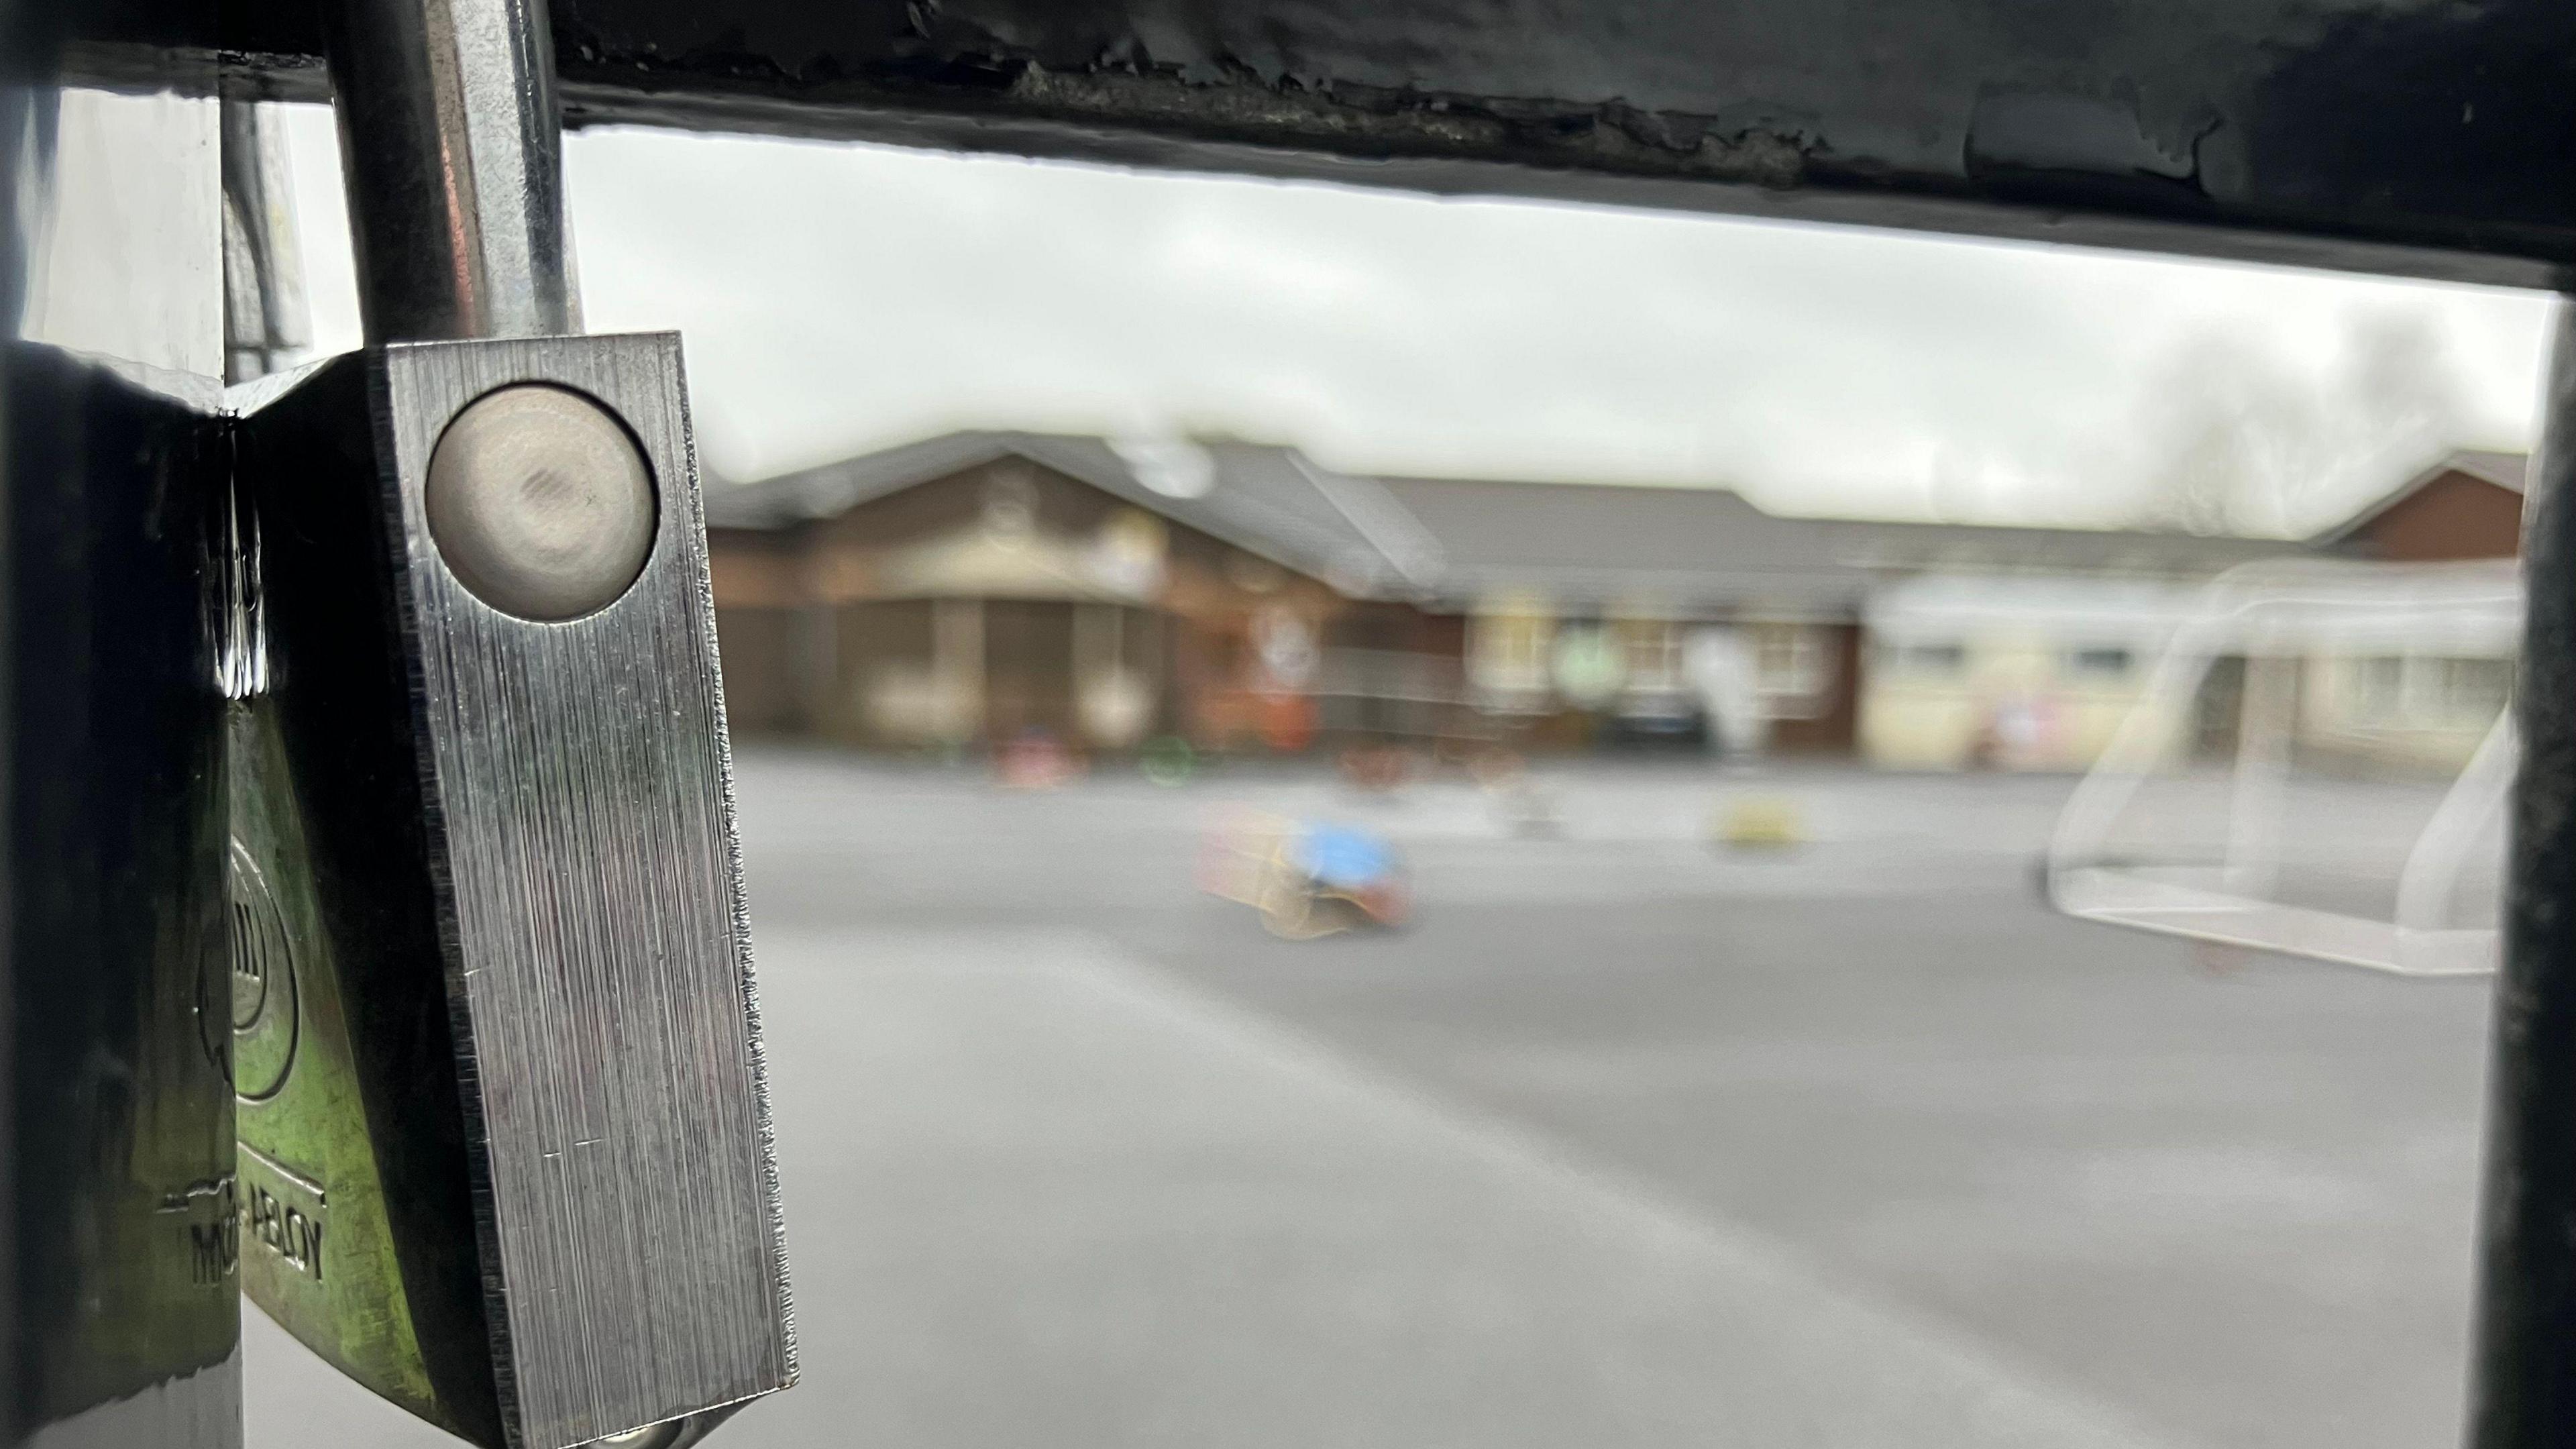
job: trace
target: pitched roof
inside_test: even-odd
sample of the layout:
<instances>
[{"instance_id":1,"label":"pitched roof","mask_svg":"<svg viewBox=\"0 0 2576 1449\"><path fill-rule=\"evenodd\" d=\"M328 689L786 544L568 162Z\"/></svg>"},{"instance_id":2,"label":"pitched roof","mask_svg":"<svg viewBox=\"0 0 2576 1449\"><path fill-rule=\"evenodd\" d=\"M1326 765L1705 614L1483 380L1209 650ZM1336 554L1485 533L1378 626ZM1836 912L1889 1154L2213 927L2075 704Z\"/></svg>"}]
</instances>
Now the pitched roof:
<instances>
[{"instance_id":1,"label":"pitched roof","mask_svg":"<svg viewBox=\"0 0 2576 1449\"><path fill-rule=\"evenodd\" d=\"M1021 457L1360 596L1412 596L1430 585L1440 573L1437 544L1377 480L1325 470L1287 448L1232 442L1177 445L1203 455L1203 476L1173 477L1150 452L1095 438L1016 432L959 432L774 478L709 489L706 507L711 528L776 529L839 514L857 504L1007 456Z\"/></svg>"},{"instance_id":2,"label":"pitched roof","mask_svg":"<svg viewBox=\"0 0 2576 1449\"><path fill-rule=\"evenodd\" d=\"M2169 530L2007 526L1864 520L1819 521L1838 535L1841 557L1882 571L2047 574L2102 574L2142 578L2197 579L2249 561L2307 554L2310 547L2301 540L2187 533Z\"/></svg>"},{"instance_id":3,"label":"pitched roof","mask_svg":"<svg viewBox=\"0 0 2576 1449\"><path fill-rule=\"evenodd\" d=\"M2460 450L2453 453L2447 461L2449 465L2519 493L2525 491L2531 459L2530 454L2491 450Z\"/></svg>"},{"instance_id":4,"label":"pitched roof","mask_svg":"<svg viewBox=\"0 0 2576 1449\"><path fill-rule=\"evenodd\" d=\"M2252 559L2311 551L2310 543L2138 531L2009 527L1781 517L1725 489L1353 476L1327 470L1287 448L1231 442L1133 447L1088 437L1010 432L961 432L754 483L709 488L707 510L710 526L769 530L836 515L859 503L1010 455L1024 458L1360 596L1410 598L1461 605L1501 591L1540 590L1567 604L1608 608L1645 603L1686 612L1755 608L1850 613L1886 574L1947 571L2197 578Z\"/></svg>"},{"instance_id":5,"label":"pitched roof","mask_svg":"<svg viewBox=\"0 0 2576 1449\"><path fill-rule=\"evenodd\" d=\"M859 503L1002 457L1009 451L1002 434L959 432L757 481L709 486L705 491L706 521L711 528L771 529L833 516Z\"/></svg>"},{"instance_id":6,"label":"pitched roof","mask_svg":"<svg viewBox=\"0 0 2576 1449\"><path fill-rule=\"evenodd\" d=\"M2316 536L2313 543L2325 547L2346 542L2393 508L2451 473L2463 474L2519 494L2526 490L2530 463L2529 454L2489 450L2457 450L2416 473Z\"/></svg>"},{"instance_id":7,"label":"pitched roof","mask_svg":"<svg viewBox=\"0 0 2576 1449\"><path fill-rule=\"evenodd\" d=\"M1440 543L1446 562L1439 593L1456 603L1511 589L1542 590L1562 600L1607 607L1645 602L1686 610L1754 602L1796 609L1847 610L1867 591L1868 573L1838 559L1830 537L1813 521L1775 517L1729 490L1395 478L1385 485Z\"/></svg>"},{"instance_id":8,"label":"pitched roof","mask_svg":"<svg viewBox=\"0 0 2576 1449\"><path fill-rule=\"evenodd\" d=\"M1855 607L1883 574L1937 571L2202 578L2239 562L2303 551L2298 542L2141 531L1987 526L1790 517L1772 514L1728 490L1398 478L1386 486L1438 536L1449 562L1442 594L1460 600L1491 591L1530 587L1603 606L1646 598L1680 608L1754 605L1842 610Z\"/></svg>"}]
</instances>

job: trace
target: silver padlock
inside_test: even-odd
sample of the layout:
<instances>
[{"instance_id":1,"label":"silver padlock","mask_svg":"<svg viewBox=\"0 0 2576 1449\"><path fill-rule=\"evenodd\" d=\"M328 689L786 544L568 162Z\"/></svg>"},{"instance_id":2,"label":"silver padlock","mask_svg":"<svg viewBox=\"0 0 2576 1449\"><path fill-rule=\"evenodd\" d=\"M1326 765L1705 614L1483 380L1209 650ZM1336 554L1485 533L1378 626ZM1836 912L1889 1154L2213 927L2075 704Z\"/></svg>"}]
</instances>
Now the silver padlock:
<instances>
[{"instance_id":1,"label":"silver padlock","mask_svg":"<svg viewBox=\"0 0 2576 1449\"><path fill-rule=\"evenodd\" d=\"M334 53L371 345L267 385L236 427L235 605L228 610L233 1046L239 1144L240 1271L246 1292L287 1329L363 1384L445 1429L496 1449L555 1449L593 1441L689 1443L734 1407L794 1381L795 1355L699 500L676 336L573 336L542 8L491 0L351 0Z\"/></svg>"}]
</instances>

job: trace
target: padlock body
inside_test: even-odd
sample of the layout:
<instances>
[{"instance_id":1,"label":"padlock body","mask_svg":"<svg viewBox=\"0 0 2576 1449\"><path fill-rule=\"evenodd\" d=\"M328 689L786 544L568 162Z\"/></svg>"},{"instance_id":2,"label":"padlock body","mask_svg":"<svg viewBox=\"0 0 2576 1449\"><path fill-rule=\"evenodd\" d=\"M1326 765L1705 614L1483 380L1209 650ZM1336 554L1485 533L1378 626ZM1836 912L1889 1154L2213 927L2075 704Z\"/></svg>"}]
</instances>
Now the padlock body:
<instances>
[{"instance_id":1,"label":"padlock body","mask_svg":"<svg viewBox=\"0 0 2576 1449\"><path fill-rule=\"evenodd\" d=\"M245 959L234 1004L245 1286L282 1325L376 1391L477 1443L555 1449L753 1397L793 1380L793 1345L703 539L676 338L657 335L395 345L331 361L294 380L243 423L239 475L254 502L262 687L236 708L231 775L236 829L233 911L265 946ZM575 618L527 618L486 600L432 530L430 472L442 438L478 400L532 386L559 390L617 420L650 481L652 506L631 579ZM540 501L581 498L542 456L526 481Z\"/></svg>"}]
</instances>

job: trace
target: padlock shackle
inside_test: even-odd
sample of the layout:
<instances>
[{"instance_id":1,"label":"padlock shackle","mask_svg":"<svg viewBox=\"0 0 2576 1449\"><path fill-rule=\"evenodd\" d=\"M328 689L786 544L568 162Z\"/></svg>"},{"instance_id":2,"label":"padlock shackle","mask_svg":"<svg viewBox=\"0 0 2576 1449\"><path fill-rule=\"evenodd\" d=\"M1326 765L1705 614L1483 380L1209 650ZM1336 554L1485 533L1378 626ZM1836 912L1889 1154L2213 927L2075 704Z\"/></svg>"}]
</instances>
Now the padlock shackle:
<instances>
[{"instance_id":1,"label":"padlock shackle","mask_svg":"<svg viewBox=\"0 0 2576 1449\"><path fill-rule=\"evenodd\" d=\"M562 183L561 128L546 0L330 0L330 58L364 327L369 343L565 335L581 330Z\"/></svg>"}]
</instances>

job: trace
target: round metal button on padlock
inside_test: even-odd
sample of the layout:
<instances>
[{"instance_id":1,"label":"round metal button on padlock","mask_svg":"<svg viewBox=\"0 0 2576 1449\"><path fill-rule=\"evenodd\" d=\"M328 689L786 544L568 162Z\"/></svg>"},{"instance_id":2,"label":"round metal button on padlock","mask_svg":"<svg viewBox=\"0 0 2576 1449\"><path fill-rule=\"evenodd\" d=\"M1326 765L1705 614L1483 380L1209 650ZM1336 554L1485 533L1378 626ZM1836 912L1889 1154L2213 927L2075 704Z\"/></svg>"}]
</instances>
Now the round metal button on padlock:
<instances>
[{"instance_id":1,"label":"round metal button on padlock","mask_svg":"<svg viewBox=\"0 0 2576 1449\"><path fill-rule=\"evenodd\" d=\"M455 577L487 605L522 618L550 623L578 618L614 603L640 574L652 547L658 509L651 469L622 423L601 404L569 389L543 384L517 384L483 395L453 418L433 450L425 485L426 520L441 557Z\"/></svg>"}]
</instances>

